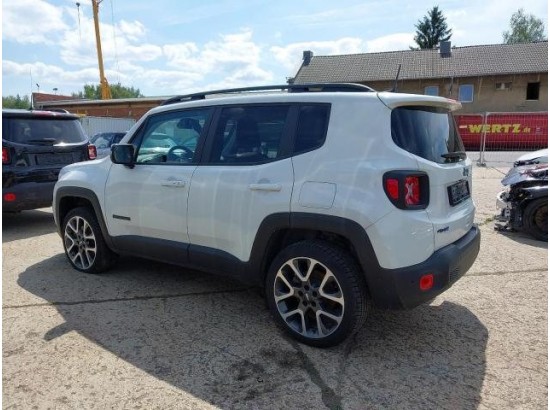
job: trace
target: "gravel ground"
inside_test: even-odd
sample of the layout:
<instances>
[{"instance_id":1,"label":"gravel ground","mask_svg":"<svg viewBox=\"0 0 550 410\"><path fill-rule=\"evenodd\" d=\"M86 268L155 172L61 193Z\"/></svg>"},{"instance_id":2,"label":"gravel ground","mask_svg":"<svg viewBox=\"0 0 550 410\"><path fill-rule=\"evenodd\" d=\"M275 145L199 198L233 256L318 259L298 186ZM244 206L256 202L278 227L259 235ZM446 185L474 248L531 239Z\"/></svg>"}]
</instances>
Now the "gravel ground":
<instances>
[{"instance_id":1,"label":"gravel ground","mask_svg":"<svg viewBox=\"0 0 550 410\"><path fill-rule=\"evenodd\" d=\"M158 263L124 257L112 272L102 275L84 275L73 270L63 256L61 240L55 231L50 208L2 216L2 264L3 408L70 409L106 408L139 409L278 408L387 409L536 409L547 408L547 295L547 245L520 234L500 233L493 231L494 204L504 169L474 167L474 197L478 210L476 218L482 229L481 255L466 276L431 304L408 311L372 311L365 327L355 336L338 347L324 350L307 347L290 340L275 326L258 291L226 279Z\"/></svg>"}]
</instances>

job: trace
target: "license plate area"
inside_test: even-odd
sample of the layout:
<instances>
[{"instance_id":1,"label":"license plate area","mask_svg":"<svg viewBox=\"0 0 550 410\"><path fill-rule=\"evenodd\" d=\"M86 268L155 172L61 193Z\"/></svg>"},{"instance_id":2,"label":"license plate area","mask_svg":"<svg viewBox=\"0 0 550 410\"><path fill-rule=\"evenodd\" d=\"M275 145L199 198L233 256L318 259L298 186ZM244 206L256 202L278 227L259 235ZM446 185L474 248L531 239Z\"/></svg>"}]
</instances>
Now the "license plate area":
<instances>
[{"instance_id":1,"label":"license plate area","mask_svg":"<svg viewBox=\"0 0 550 410\"><path fill-rule=\"evenodd\" d=\"M468 180L461 180L452 185L447 188L448 192L449 203L451 206L455 206L466 200L470 197L470 192Z\"/></svg>"},{"instance_id":2,"label":"license plate area","mask_svg":"<svg viewBox=\"0 0 550 410\"><path fill-rule=\"evenodd\" d=\"M36 154L36 161L37 165L65 165L74 162L72 153L49 153L47 154Z\"/></svg>"}]
</instances>

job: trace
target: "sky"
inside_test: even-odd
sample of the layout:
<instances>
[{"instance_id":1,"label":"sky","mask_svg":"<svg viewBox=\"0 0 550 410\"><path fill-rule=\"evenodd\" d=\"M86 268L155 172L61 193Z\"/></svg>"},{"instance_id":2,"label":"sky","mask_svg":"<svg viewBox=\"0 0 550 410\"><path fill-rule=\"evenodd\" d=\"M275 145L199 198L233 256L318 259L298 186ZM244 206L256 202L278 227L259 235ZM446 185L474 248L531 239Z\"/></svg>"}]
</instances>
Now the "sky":
<instances>
[{"instance_id":1,"label":"sky","mask_svg":"<svg viewBox=\"0 0 550 410\"><path fill-rule=\"evenodd\" d=\"M510 16L520 8L542 20L548 28L548 0L442 0L438 2L419 0L356 1L352 0L154 0L103 0L100 5L100 32L106 78L109 83L138 88L144 96L167 96L215 89L285 83L287 78L295 75L301 64L303 50L311 50L316 55L346 54L405 50L414 45L415 24L434 6L439 5L452 31L451 45L459 47L473 45L502 43L502 33L509 28ZM99 84L99 74L91 0L3 0L2 8L2 95L28 95L33 92L69 95L82 90L85 84Z\"/></svg>"}]
</instances>

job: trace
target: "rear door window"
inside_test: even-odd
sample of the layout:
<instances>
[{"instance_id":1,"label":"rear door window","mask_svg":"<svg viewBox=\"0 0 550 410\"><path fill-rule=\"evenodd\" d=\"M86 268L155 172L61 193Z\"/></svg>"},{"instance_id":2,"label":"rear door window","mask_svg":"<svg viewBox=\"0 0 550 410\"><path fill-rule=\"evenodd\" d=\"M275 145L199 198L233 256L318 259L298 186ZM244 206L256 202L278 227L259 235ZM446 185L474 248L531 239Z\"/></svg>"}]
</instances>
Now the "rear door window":
<instances>
[{"instance_id":1,"label":"rear door window","mask_svg":"<svg viewBox=\"0 0 550 410\"><path fill-rule=\"evenodd\" d=\"M273 161L281 158L284 154L282 148L290 105L277 104L269 106L250 106L228 107L222 108L220 116L213 139L210 157L208 162L212 164L259 164Z\"/></svg>"},{"instance_id":2,"label":"rear door window","mask_svg":"<svg viewBox=\"0 0 550 410\"><path fill-rule=\"evenodd\" d=\"M459 160L462 158L445 155L451 153L464 152L464 147L452 114L446 109L442 108L419 106L412 106L408 107L400 107L393 110L391 116L391 132L393 141L401 148L415 155L436 163L445 163Z\"/></svg>"},{"instance_id":3,"label":"rear door window","mask_svg":"<svg viewBox=\"0 0 550 410\"><path fill-rule=\"evenodd\" d=\"M78 120L73 118L62 119L60 118L39 118L22 117L18 118L11 118L8 120L9 124L9 133L3 133L3 138L16 143L30 145L58 145L80 143L85 142L87 138Z\"/></svg>"}]
</instances>

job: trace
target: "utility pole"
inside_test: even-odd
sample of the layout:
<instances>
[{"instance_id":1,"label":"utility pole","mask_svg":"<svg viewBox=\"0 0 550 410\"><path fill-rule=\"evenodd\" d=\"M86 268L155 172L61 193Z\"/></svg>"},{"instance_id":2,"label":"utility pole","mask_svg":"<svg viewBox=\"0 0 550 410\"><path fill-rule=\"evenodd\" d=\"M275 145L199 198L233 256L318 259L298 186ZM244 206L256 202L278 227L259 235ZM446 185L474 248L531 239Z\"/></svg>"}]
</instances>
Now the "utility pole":
<instances>
[{"instance_id":1,"label":"utility pole","mask_svg":"<svg viewBox=\"0 0 550 410\"><path fill-rule=\"evenodd\" d=\"M100 78L101 98L104 99L112 99L111 91L107 80L104 74L103 60L102 53L100 36L99 23L99 4L104 0L91 0L92 2L94 22L95 27L96 43L98 59Z\"/></svg>"}]
</instances>

